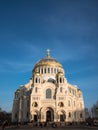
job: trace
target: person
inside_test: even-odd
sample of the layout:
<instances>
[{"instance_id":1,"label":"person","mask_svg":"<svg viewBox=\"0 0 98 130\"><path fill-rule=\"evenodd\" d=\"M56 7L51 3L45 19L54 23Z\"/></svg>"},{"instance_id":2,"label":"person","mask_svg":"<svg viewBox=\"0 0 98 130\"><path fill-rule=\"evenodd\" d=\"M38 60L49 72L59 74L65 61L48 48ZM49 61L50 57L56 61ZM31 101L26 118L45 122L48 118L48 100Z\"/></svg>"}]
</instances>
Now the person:
<instances>
[{"instance_id":1,"label":"person","mask_svg":"<svg viewBox=\"0 0 98 130\"><path fill-rule=\"evenodd\" d=\"M7 125L8 124L7 121L4 121L2 125L2 130L5 130L5 128Z\"/></svg>"}]
</instances>

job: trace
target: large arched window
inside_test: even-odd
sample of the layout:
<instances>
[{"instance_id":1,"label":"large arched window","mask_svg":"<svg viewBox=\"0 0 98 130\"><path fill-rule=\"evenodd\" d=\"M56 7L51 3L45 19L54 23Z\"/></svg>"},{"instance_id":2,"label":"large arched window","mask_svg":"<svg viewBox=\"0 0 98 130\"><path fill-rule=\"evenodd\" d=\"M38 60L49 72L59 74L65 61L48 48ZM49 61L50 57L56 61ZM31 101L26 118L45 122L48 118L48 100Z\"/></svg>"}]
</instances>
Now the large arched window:
<instances>
[{"instance_id":1,"label":"large arched window","mask_svg":"<svg viewBox=\"0 0 98 130\"><path fill-rule=\"evenodd\" d=\"M46 99L50 99L52 96L52 94L51 89L47 89L46 92Z\"/></svg>"}]
</instances>

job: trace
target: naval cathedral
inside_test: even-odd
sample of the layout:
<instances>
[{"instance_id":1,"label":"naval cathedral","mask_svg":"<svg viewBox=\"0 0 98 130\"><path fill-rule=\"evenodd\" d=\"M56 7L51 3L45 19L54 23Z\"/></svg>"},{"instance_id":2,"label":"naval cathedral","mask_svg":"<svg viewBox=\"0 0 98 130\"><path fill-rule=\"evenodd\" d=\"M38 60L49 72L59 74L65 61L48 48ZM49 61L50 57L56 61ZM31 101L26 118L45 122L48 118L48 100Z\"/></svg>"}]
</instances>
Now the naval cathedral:
<instances>
[{"instance_id":1,"label":"naval cathedral","mask_svg":"<svg viewBox=\"0 0 98 130\"><path fill-rule=\"evenodd\" d=\"M15 91L13 104L12 113L12 122L58 122L58 123L62 122L66 123L75 122L83 122L85 121L84 102L82 92L76 85L69 84L65 76L65 72L63 67L62 64L55 59L50 56L50 51L48 48L47 52L47 56L36 63L32 71L32 76L29 82L29 83L23 85L18 89Z\"/></svg>"}]
</instances>

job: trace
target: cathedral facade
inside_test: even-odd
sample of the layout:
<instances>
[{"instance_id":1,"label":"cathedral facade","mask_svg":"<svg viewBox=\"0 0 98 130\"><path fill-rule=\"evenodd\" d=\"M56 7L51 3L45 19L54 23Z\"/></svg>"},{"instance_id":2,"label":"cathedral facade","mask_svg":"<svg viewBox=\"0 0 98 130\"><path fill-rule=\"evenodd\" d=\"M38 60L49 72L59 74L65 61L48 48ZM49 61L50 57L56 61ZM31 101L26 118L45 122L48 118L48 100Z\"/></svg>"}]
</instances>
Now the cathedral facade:
<instances>
[{"instance_id":1,"label":"cathedral facade","mask_svg":"<svg viewBox=\"0 0 98 130\"><path fill-rule=\"evenodd\" d=\"M32 77L29 82L29 83L23 85L18 89L16 90L13 103L12 116L12 122L67 122L83 122L85 121L84 102L82 92L76 85L71 85L73 84L68 83L67 78L66 80L64 69L61 63L59 63L56 59L51 57L50 55L50 51L48 49L47 54L47 56L36 63L32 72Z\"/></svg>"}]
</instances>

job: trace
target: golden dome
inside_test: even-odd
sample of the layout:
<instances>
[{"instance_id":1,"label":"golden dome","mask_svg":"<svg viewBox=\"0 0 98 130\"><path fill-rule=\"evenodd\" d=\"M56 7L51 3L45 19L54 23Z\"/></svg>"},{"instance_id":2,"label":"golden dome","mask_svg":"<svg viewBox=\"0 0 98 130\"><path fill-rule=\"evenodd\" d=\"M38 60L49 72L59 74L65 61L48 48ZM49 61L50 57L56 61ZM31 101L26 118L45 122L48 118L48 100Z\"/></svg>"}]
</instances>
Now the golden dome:
<instances>
[{"instance_id":1,"label":"golden dome","mask_svg":"<svg viewBox=\"0 0 98 130\"><path fill-rule=\"evenodd\" d=\"M61 67L62 69L62 65L54 58L50 57L50 50L48 48L47 53L47 57L44 58L39 61L35 66L35 68L41 66L50 66Z\"/></svg>"},{"instance_id":2,"label":"golden dome","mask_svg":"<svg viewBox=\"0 0 98 130\"><path fill-rule=\"evenodd\" d=\"M59 72L58 71L57 76L64 76L64 73L63 72Z\"/></svg>"},{"instance_id":3,"label":"golden dome","mask_svg":"<svg viewBox=\"0 0 98 130\"><path fill-rule=\"evenodd\" d=\"M39 72L35 72L34 75L39 76L40 76L40 73Z\"/></svg>"},{"instance_id":4,"label":"golden dome","mask_svg":"<svg viewBox=\"0 0 98 130\"><path fill-rule=\"evenodd\" d=\"M55 66L62 67L62 66L56 59L52 58L44 58L38 62L35 66L35 67L44 66Z\"/></svg>"}]
</instances>

